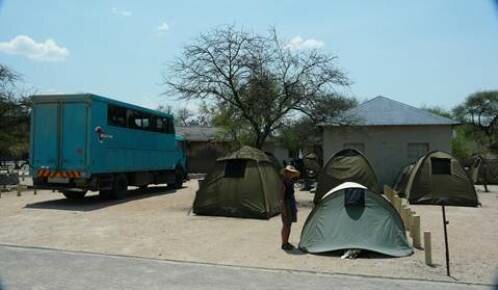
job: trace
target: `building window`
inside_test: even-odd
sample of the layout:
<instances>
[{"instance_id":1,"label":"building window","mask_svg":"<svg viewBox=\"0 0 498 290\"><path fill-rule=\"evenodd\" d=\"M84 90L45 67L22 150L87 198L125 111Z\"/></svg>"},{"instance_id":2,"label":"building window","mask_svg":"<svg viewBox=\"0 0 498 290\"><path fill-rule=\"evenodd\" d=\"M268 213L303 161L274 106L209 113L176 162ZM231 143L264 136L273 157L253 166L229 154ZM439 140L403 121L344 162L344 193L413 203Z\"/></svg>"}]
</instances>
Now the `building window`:
<instances>
[{"instance_id":1,"label":"building window","mask_svg":"<svg viewBox=\"0 0 498 290\"><path fill-rule=\"evenodd\" d=\"M432 174L435 175L451 175L451 159L445 158L433 158L435 157L431 158L431 164Z\"/></svg>"},{"instance_id":2,"label":"building window","mask_svg":"<svg viewBox=\"0 0 498 290\"><path fill-rule=\"evenodd\" d=\"M365 154L365 147L364 143L344 143L343 148L344 149L355 149L359 151L364 154Z\"/></svg>"},{"instance_id":3,"label":"building window","mask_svg":"<svg viewBox=\"0 0 498 290\"><path fill-rule=\"evenodd\" d=\"M407 150L407 158L410 163L415 162L421 157L425 155L429 150L429 143L408 143Z\"/></svg>"},{"instance_id":4,"label":"building window","mask_svg":"<svg viewBox=\"0 0 498 290\"><path fill-rule=\"evenodd\" d=\"M246 160L236 159L234 160L228 160L225 165L224 177L233 178L240 178L244 177L246 165Z\"/></svg>"}]
</instances>

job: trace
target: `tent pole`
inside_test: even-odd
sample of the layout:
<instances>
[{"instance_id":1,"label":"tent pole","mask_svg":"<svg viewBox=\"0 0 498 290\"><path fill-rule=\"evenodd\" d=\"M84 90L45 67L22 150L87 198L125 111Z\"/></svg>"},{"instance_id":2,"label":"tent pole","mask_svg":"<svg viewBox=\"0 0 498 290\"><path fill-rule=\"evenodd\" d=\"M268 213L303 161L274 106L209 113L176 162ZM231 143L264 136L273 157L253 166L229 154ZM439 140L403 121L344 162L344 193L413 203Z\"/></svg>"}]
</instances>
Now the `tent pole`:
<instances>
[{"instance_id":1,"label":"tent pole","mask_svg":"<svg viewBox=\"0 0 498 290\"><path fill-rule=\"evenodd\" d=\"M450 276L450 268L449 249L448 243L447 228L447 224L449 223L446 219L445 207L443 204L442 207L443 222L444 230L445 245L446 255L446 260L447 276Z\"/></svg>"}]
</instances>

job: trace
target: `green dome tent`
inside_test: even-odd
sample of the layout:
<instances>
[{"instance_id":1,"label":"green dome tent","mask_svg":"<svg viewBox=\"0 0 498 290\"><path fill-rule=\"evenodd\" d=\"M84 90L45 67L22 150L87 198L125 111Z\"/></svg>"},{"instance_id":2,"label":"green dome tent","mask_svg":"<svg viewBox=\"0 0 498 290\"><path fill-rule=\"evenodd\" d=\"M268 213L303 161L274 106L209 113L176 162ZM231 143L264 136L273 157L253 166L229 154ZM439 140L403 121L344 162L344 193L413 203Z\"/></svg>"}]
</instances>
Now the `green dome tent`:
<instances>
[{"instance_id":1,"label":"green dome tent","mask_svg":"<svg viewBox=\"0 0 498 290\"><path fill-rule=\"evenodd\" d=\"M244 146L239 150L227 156L217 159L214 168L201 183L196 195L193 207L193 213L200 215L227 216L233 217L260 218L267 219L280 213L279 199L278 196L282 186L280 175L269 157L263 152L252 147Z\"/></svg>"},{"instance_id":2,"label":"green dome tent","mask_svg":"<svg viewBox=\"0 0 498 290\"><path fill-rule=\"evenodd\" d=\"M311 253L319 253L349 249L361 249L396 257L412 255L413 251L407 240L403 223L398 213L383 196L372 192L362 185L351 182L346 182L329 191L312 210L307 219L302 231L299 246L302 250Z\"/></svg>"},{"instance_id":3,"label":"green dome tent","mask_svg":"<svg viewBox=\"0 0 498 290\"><path fill-rule=\"evenodd\" d=\"M374 171L367 158L356 149L347 148L335 153L328 161L319 173L317 188L314 199L314 204L318 203L322 196L331 189L345 182L355 182L363 185L373 192L380 193L380 189L377 178Z\"/></svg>"},{"instance_id":4,"label":"green dome tent","mask_svg":"<svg viewBox=\"0 0 498 290\"><path fill-rule=\"evenodd\" d=\"M403 169L398 175L393 186L393 189L397 192L400 197L405 197L405 195L404 191L408 182L411 173L415 165L414 164L410 164L403 168Z\"/></svg>"},{"instance_id":5,"label":"green dome tent","mask_svg":"<svg viewBox=\"0 0 498 290\"><path fill-rule=\"evenodd\" d=\"M458 160L451 155L447 153L439 151L433 151L420 158L412 169L405 187L401 190L406 196L410 204L430 204L443 205L470 206L474 207L478 205L478 198L473 183Z\"/></svg>"}]
</instances>

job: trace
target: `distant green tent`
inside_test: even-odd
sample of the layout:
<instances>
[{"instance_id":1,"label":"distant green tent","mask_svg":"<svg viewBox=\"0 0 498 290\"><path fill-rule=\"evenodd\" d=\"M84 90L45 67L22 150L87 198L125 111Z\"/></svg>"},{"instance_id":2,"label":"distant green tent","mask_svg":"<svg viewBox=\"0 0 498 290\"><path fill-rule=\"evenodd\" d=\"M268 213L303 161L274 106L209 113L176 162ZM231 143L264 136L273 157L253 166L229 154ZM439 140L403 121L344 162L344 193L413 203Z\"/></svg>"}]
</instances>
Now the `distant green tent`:
<instances>
[{"instance_id":1,"label":"distant green tent","mask_svg":"<svg viewBox=\"0 0 498 290\"><path fill-rule=\"evenodd\" d=\"M409 177L405 186L400 187L399 191L403 193L411 204L432 204L443 205L466 206L478 206L478 198L473 183L458 160L451 155L447 153L439 151L433 151L420 158L410 172Z\"/></svg>"},{"instance_id":2,"label":"distant green tent","mask_svg":"<svg viewBox=\"0 0 498 290\"><path fill-rule=\"evenodd\" d=\"M318 203L322 196L331 189L345 182L355 182L363 185L373 192L380 193L380 189L377 178L373 169L366 157L356 149L348 148L335 153L328 161L319 173L317 188L314 199L314 204Z\"/></svg>"},{"instance_id":3,"label":"distant green tent","mask_svg":"<svg viewBox=\"0 0 498 290\"><path fill-rule=\"evenodd\" d=\"M315 153L309 153L304 156L303 160L304 170L305 170L307 175L311 178L315 178L318 174L320 172L321 168L318 157Z\"/></svg>"},{"instance_id":4,"label":"distant green tent","mask_svg":"<svg viewBox=\"0 0 498 290\"><path fill-rule=\"evenodd\" d=\"M299 246L302 250L311 253L319 253L349 249L361 249L396 257L412 255L413 251L407 240L404 225L398 213L393 207L383 196L373 192L358 183L346 182L329 191L312 210L307 219L302 231Z\"/></svg>"},{"instance_id":5,"label":"distant green tent","mask_svg":"<svg viewBox=\"0 0 498 290\"><path fill-rule=\"evenodd\" d=\"M234 217L257 218L267 219L280 213L280 208L278 195L281 189L282 183L280 175L270 158L263 152L252 147L244 146L239 150L227 156L217 159L214 168L201 183L196 195L193 207L193 212L199 215L227 216Z\"/></svg>"},{"instance_id":6,"label":"distant green tent","mask_svg":"<svg viewBox=\"0 0 498 290\"><path fill-rule=\"evenodd\" d=\"M411 173L415 165L416 164L410 164L403 168L403 169L398 175L393 185L393 189L397 192L400 197L405 197L405 195L404 191L408 182Z\"/></svg>"},{"instance_id":7,"label":"distant green tent","mask_svg":"<svg viewBox=\"0 0 498 290\"><path fill-rule=\"evenodd\" d=\"M493 154L488 154L488 156L483 157L481 165L478 170L478 174L477 181L478 179L478 184L485 184L483 183L492 184L498 184L498 156L497 156Z\"/></svg>"}]
</instances>

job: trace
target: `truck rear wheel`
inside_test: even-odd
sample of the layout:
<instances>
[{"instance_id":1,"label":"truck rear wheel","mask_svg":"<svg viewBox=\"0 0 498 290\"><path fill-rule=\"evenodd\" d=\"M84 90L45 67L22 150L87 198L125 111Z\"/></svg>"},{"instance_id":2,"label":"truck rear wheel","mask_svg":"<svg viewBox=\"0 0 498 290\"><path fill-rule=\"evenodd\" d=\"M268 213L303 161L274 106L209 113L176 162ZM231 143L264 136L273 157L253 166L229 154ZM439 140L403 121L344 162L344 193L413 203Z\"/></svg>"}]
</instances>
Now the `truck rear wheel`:
<instances>
[{"instance_id":1,"label":"truck rear wheel","mask_svg":"<svg viewBox=\"0 0 498 290\"><path fill-rule=\"evenodd\" d=\"M178 189L182 188L185 174L182 168L178 167L175 170L175 181L172 185L172 188L177 189Z\"/></svg>"},{"instance_id":2,"label":"truck rear wheel","mask_svg":"<svg viewBox=\"0 0 498 290\"><path fill-rule=\"evenodd\" d=\"M126 197L128 185L128 181L126 175L122 174L119 174L114 177L113 184L111 192L110 192L112 197L117 199L121 199Z\"/></svg>"},{"instance_id":3,"label":"truck rear wheel","mask_svg":"<svg viewBox=\"0 0 498 290\"><path fill-rule=\"evenodd\" d=\"M68 199L75 200L84 198L85 194L86 196L87 191L62 191L62 194Z\"/></svg>"}]
</instances>

